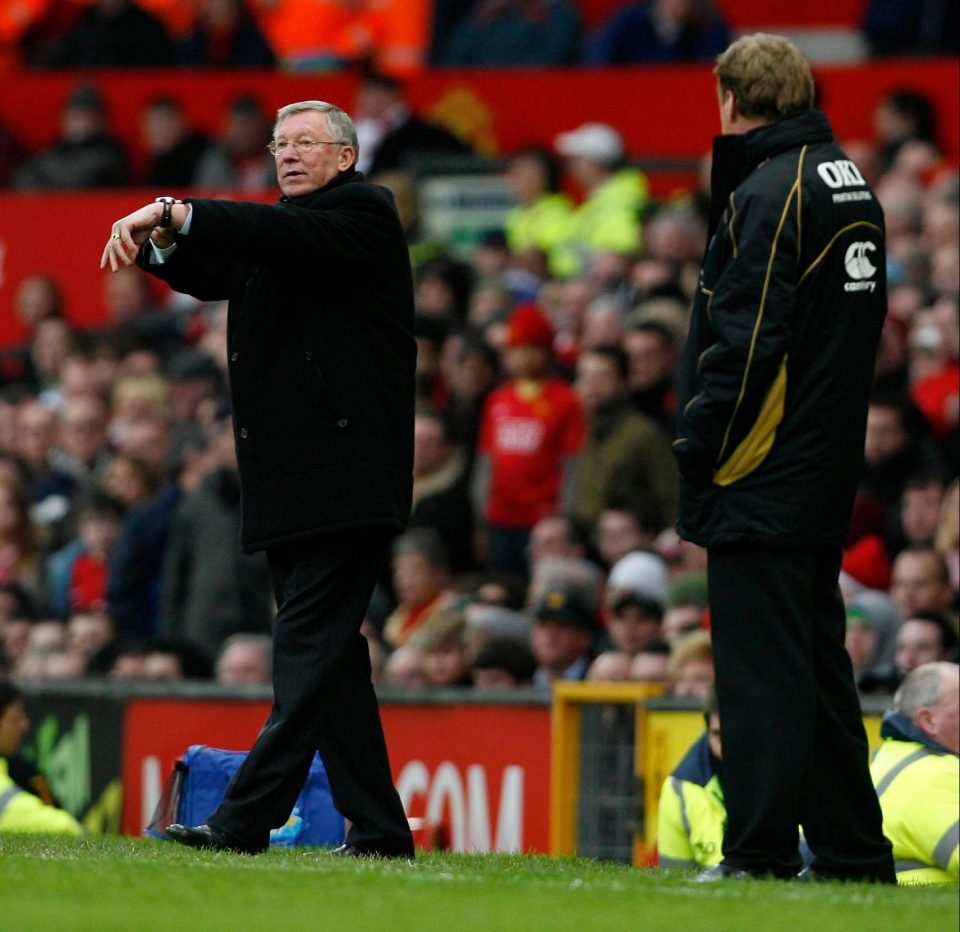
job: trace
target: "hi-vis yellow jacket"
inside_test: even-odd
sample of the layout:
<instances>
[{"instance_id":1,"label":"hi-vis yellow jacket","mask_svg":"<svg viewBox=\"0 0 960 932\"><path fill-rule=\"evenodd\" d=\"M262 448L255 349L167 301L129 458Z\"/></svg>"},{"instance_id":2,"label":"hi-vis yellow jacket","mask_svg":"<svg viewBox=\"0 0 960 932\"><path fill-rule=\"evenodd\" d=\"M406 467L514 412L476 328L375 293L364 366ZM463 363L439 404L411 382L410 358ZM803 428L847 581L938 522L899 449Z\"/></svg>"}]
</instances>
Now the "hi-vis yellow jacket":
<instances>
[{"instance_id":1,"label":"hi-vis yellow jacket","mask_svg":"<svg viewBox=\"0 0 960 932\"><path fill-rule=\"evenodd\" d=\"M726 812L720 780L714 770L706 734L694 744L674 771L663 783L659 804L657 845L660 865L666 867L710 867L722 861L722 845L726 821Z\"/></svg>"},{"instance_id":2,"label":"hi-vis yellow jacket","mask_svg":"<svg viewBox=\"0 0 960 932\"><path fill-rule=\"evenodd\" d=\"M0 833L18 833L72 835L82 835L82 828L72 815L65 811L45 804L37 797L19 787L9 776L7 759L0 756Z\"/></svg>"},{"instance_id":3,"label":"hi-vis yellow jacket","mask_svg":"<svg viewBox=\"0 0 960 932\"><path fill-rule=\"evenodd\" d=\"M514 253L521 253L531 248L541 249L546 255L551 273L562 278L571 271L562 255L562 246L568 234L573 206L569 199L563 193L551 193L526 206L518 205L510 210L505 220L505 234L509 248Z\"/></svg>"},{"instance_id":4,"label":"hi-vis yellow jacket","mask_svg":"<svg viewBox=\"0 0 960 932\"><path fill-rule=\"evenodd\" d=\"M628 166L617 171L595 188L570 214L564 241L551 257L551 271L562 277L573 277L585 271L592 256L599 253L615 253L632 257L638 252L641 244L641 214L648 200L649 183L642 172Z\"/></svg>"},{"instance_id":5,"label":"hi-vis yellow jacket","mask_svg":"<svg viewBox=\"0 0 960 932\"><path fill-rule=\"evenodd\" d=\"M883 722L881 734L886 739L873 758L871 772L883 812L883 832L892 844L898 881L902 884L960 883L960 758L928 739L904 718L896 713L888 713Z\"/></svg>"}]
</instances>

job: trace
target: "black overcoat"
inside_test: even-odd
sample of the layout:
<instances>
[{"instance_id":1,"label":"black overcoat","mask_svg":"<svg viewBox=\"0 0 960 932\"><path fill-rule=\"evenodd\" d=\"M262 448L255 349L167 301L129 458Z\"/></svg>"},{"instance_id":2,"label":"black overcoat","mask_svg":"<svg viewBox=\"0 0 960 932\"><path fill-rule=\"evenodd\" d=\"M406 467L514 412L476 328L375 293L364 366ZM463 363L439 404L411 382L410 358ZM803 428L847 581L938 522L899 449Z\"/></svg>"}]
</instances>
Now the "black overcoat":
<instances>
[{"instance_id":1,"label":"black overcoat","mask_svg":"<svg viewBox=\"0 0 960 932\"><path fill-rule=\"evenodd\" d=\"M242 547L249 552L342 529L375 526L403 530L411 508L415 360L412 278L406 242L390 193L351 169L314 193L269 204L190 198L193 209L188 235L177 234L178 249L162 265L152 264L152 247L143 247L138 263L176 289L204 301L229 300L228 351L232 404L242 490Z\"/></svg>"}]
</instances>

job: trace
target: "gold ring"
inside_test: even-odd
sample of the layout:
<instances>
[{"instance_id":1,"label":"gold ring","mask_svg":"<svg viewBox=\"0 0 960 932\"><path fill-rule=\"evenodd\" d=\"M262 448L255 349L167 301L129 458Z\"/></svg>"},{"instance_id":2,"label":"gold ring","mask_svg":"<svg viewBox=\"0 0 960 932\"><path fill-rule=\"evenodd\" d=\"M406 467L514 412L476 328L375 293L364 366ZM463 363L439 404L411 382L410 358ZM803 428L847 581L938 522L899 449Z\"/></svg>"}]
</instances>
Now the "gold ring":
<instances>
[{"instance_id":1,"label":"gold ring","mask_svg":"<svg viewBox=\"0 0 960 932\"><path fill-rule=\"evenodd\" d=\"M121 238L120 234L116 233L112 234L112 240L117 240L121 239Z\"/></svg>"}]
</instances>

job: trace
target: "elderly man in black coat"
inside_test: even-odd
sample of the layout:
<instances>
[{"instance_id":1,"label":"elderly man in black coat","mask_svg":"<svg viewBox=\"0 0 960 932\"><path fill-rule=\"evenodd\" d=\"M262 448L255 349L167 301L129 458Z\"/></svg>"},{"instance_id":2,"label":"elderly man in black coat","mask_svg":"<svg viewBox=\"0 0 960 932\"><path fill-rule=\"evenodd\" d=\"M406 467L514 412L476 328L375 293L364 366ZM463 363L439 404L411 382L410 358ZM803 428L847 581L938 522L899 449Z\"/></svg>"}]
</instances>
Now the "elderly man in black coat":
<instances>
[{"instance_id":1,"label":"elderly man in black coat","mask_svg":"<svg viewBox=\"0 0 960 932\"><path fill-rule=\"evenodd\" d=\"M389 192L356 173L357 137L349 115L329 103L305 100L279 110L272 144L282 196L276 205L189 198L183 203L163 197L114 223L101 263L115 269L135 262L176 289L204 300L229 300L228 349L235 435L242 489L242 545L245 551L267 550L278 608L275 624L274 703L271 714L221 804L204 826L169 826L168 835L183 844L255 853L266 849L270 829L286 823L316 750L320 751L338 809L352 824L341 854L412 857L413 847L407 820L392 781L370 670L368 650L359 628L392 537L404 527L411 505L415 352L411 271L403 232Z\"/></svg>"}]
</instances>

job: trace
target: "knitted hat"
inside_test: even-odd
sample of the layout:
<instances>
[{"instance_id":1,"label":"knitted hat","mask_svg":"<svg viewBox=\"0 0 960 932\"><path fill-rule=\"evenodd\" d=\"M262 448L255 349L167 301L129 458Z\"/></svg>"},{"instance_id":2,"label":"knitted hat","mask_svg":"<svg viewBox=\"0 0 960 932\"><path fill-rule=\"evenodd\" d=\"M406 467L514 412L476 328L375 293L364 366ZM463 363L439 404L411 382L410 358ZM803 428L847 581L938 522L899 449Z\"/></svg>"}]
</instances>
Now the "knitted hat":
<instances>
[{"instance_id":1,"label":"knitted hat","mask_svg":"<svg viewBox=\"0 0 960 932\"><path fill-rule=\"evenodd\" d=\"M880 591L889 589L891 578L891 564L882 538L874 534L869 534L862 537L845 551L842 562L843 571L867 588Z\"/></svg>"},{"instance_id":2,"label":"knitted hat","mask_svg":"<svg viewBox=\"0 0 960 932\"><path fill-rule=\"evenodd\" d=\"M535 302L525 302L517 307L507 321L506 343L507 347L528 346L540 346L551 347L554 339L554 328L546 315Z\"/></svg>"}]
</instances>

